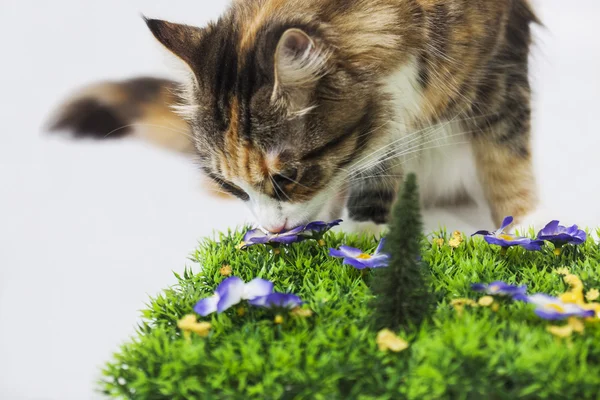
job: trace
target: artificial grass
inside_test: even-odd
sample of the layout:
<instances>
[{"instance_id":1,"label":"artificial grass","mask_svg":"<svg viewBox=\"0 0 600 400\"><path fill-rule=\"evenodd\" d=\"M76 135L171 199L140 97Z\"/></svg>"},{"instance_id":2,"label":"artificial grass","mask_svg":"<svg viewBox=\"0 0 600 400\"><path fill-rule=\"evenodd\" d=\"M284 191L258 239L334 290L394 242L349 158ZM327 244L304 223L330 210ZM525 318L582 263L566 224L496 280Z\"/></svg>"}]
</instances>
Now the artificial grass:
<instances>
[{"instance_id":1,"label":"artificial grass","mask_svg":"<svg viewBox=\"0 0 600 400\"><path fill-rule=\"evenodd\" d=\"M512 247L505 255L479 238L466 240L457 249L433 242L434 237L450 237L442 233L430 235L422 241L422 259L428 271L436 305L433 315L417 328L396 331L411 344L401 353L383 352L378 349L372 315L373 296L369 286L374 271L364 273L328 256L328 248L345 244L373 251L377 244L374 238L349 236L337 232L325 235L325 246L309 241L281 248L279 255L268 247L256 246L244 251L237 250L242 233L221 234L217 241L204 240L193 255L197 273L187 270L178 278L179 283L149 302L136 336L122 346L105 368L102 390L114 398L153 399L489 399L543 398L552 399L600 398L600 326L587 323L585 332L566 339L554 338L546 329L549 323L538 318L530 305L520 302L507 302L496 312L489 308L465 308L461 314L449 304L454 299L467 297L476 300L482 296L470 290L471 283L503 280L510 283L527 284L529 293L542 292L556 295L569 289L554 268L565 267L581 277L586 288L600 288L600 247L592 238L578 248L567 246L560 257L554 256L550 244L539 254ZM194 336L186 341L175 323L189 312L200 298L210 295L224 278L219 271L223 265L230 265L234 275L248 281L257 276L274 281L276 291L299 294L315 314L307 318L284 314L284 323L275 324L273 311L243 307L205 318L213 327L209 337Z\"/></svg>"}]
</instances>

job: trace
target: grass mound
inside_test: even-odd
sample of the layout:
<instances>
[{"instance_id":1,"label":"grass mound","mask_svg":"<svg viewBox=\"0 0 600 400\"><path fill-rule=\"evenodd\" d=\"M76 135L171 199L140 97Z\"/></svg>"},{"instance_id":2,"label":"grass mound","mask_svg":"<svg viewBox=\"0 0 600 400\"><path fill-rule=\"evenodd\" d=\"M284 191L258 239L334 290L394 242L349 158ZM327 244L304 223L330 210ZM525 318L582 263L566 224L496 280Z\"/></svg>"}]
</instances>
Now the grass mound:
<instances>
[{"instance_id":1,"label":"grass mound","mask_svg":"<svg viewBox=\"0 0 600 400\"><path fill-rule=\"evenodd\" d=\"M236 249L242 238L241 233L221 235L219 241L205 240L192 256L201 272L196 274L188 270L178 277L179 283L149 303L137 335L125 344L104 369L103 392L115 398L150 399L285 399L300 398L330 399L549 398L598 398L600 391L600 327L588 323L585 332L566 339L555 338L546 329L549 323L535 316L531 306L521 302L505 303L496 312L487 307L465 308L461 313L449 304L454 299L467 297L476 300L482 296L470 290L470 283L503 280L510 283L527 284L530 293L543 292L555 295L566 291L568 287L554 270L563 266L580 276L586 288L600 288L600 247L591 239L577 248L569 247L557 258L549 248L537 254L514 247L504 254L479 239L466 240L456 249L448 245L449 235L442 243L432 240L445 234L432 235L422 240L422 257L428 269L436 306L432 316L417 329L397 331L398 335L410 343L410 347L401 353L383 352L378 349L372 315L373 295L368 286L374 272L363 273L328 256L328 248L346 244L372 251L378 245L373 238L327 233L324 247L313 241L283 247L278 255L270 248L257 246L243 252ZM211 295L223 278L220 271L225 264L231 266L232 274L248 281L257 276L273 281L276 291L297 293L315 313L309 318L283 314L283 324L274 323L275 311L240 307L202 319L213 323L209 337L194 336L187 341L177 327L177 321L191 311L198 299Z\"/></svg>"}]
</instances>

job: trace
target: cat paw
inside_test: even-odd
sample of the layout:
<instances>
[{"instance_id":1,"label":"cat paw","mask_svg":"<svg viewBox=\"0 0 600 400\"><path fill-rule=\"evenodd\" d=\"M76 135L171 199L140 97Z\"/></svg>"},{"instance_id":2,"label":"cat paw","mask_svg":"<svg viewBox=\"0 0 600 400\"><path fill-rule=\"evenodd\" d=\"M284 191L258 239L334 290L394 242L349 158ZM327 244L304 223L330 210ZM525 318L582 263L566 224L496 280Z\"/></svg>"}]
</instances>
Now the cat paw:
<instances>
[{"instance_id":1,"label":"cat paw","mask_svg":"<svg viewBox=\"0 0 600 400\"><path fill-rule=\"evenodd\" d=\"M384 236L388 229L388 224L377 224L371 221L354 221L348 218L341 226L341 230L347 233L363 235L362 234L368 235L372 235L378 238Z\"/></svg>"}]
</instances>

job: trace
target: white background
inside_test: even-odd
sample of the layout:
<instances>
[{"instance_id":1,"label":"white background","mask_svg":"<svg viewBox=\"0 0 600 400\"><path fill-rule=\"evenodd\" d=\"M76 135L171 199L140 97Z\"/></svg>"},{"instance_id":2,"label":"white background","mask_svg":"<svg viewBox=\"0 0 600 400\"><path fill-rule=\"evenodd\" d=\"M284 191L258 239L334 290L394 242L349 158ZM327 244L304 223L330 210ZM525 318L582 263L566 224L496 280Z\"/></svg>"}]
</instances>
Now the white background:
<instances>
[{"instance_id":1,"label":"white background","mask_svg":"<svg viewBox=\"0 0 600 400\"><path fill-rule=\"evenodd\" d=\"M144 27L138 13L200 25L220 14L225 1L92 0L0 0L0 399L29 399L82 400L99 396L92 391L102 365L131 332L147 297L174 282L171 270L182 271L197 240L216 231L246 222L247 213L240 204L208 196L197 171L190 160L131 139L106 143L69 141L46 133L41 128L52 107L72 89L95 80L146 74L172 76L172 64ZM544 199L553 216L564 218L564 222L590 226L600 225L598 201L600 164L597 158L600 142L598 129L600 101L600 4L595 0L538 0L538 10L548 28L536 29L537 43L532 70L535 93L535 157ZM451 229L493 228L488 217L467 209L454 212L435 210L426 212L426 223L431 230L444 223Z\"/></svg>"}]
</instances>

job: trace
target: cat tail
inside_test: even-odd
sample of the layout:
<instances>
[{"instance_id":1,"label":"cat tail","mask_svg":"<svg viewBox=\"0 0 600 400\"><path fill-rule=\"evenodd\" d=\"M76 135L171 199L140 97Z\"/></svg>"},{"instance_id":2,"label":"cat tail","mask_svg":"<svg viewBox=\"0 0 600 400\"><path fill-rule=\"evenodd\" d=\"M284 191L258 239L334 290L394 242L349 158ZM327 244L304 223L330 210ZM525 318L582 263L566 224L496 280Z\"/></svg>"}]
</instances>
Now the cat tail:
<instances>
[{"instance_id":1,"label":"cat tail","mask_svg":"<svg viewBox=\"0 0 600 400\"><path fill-rule=\"evenodd\" d=\"M101 82L76 91L60 106L51 118L47 128L51 131L70 132L74 138L87 138L107 140L131 136L139 136L162 147L191 154L194 149L191 130L187 122L172 109L181 102L178 95L179 87L178 83L164 79L144 77L115 82Z\"/></svg>"}]
</instances>

